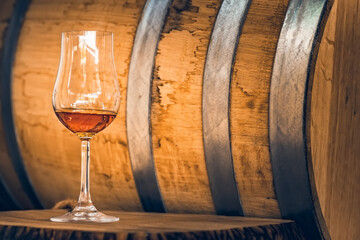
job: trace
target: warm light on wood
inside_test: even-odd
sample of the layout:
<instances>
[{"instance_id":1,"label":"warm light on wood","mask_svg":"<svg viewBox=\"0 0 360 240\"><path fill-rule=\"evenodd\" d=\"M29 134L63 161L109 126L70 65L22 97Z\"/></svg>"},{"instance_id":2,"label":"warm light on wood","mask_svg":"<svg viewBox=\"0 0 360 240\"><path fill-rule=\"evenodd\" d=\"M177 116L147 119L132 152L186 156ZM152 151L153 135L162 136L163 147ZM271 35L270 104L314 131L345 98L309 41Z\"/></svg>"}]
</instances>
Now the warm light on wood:
<instances>
[{"instance_id":1,"label":"warm light on wood","mask_svg":"<svg viewBox=\"0 0 360 240\"><path fill-rule=\"evenodd\" d=\"M115 1L97 0L90 3L84 0L56 1L32 0L27 10L23 10L24 22L18 26L19 37L14 49L14 64L7 61L0 62L0 83L12 92L0 91L2 112L5 106L4 100L10 99L12 115L8 109L0 114L0 194L0 209L33 208L43 206L48 209L63 199L76 199L79 189L80 164L79 139L61 125L52 109L52 92L59 64L61 32L72 30L100 30L114 32L114 54L121 95L120 112L110 126L92 140L91 180L92 198L99 210L152 211L175 213L216 214L231 209L228 214L240 215L244 213L245 217L292 218L305 224L308 220L300 210L304 207L318 239L322 237L335 240L354 239L359 235L360 212L356 210L359 200L360 125L359 118L359 46L360 39L358 7L360 0L336 1L326 24L332 0L252 0L247 6L248 0L211 0L173 1L143 0ZM12 41L6 39L11 14L15 0L5 0L0 3L0 50L7 49ZM246 6L243 22L240 17L225 23L219 20L234 17L231 7L234 3ZM235 48L227 47L220 52L216 51L226 44L236 39ZM291 202L286 199L296 198L298 189L301 200ZM4 77L2 73L11 71L10 77ZM281 177L295 181L278 181Z\"/></svg>"}]
</instances>

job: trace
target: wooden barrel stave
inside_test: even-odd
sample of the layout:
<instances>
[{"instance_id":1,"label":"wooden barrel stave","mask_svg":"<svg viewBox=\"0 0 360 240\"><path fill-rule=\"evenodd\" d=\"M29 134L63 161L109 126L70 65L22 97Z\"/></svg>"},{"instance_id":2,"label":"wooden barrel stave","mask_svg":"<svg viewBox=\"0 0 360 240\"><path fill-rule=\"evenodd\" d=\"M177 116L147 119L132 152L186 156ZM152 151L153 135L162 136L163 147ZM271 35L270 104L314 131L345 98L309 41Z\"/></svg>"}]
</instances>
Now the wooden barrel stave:
<instances>
[{"instance_id":1,"label":"wooden barrel stave","mask_svg":"<svg viewBox=\"0 0 360 240\"><path fill-rule=\"evenodd\" d=\"M265 1L253 0L248 12L241 34L234 63L230 93L231 98L230 103L230 124L232 151L236 178L241 199L244 210L246 216L277 217L281 217L273 185L273 176L270 159L268 130L269 106L268 102L270 90L270 82L274 58L278 39L287 8L288 1L279 0Z\"/></svg>"},{"instance_id":2,"label":"wooden barrel stave","mask_svg":"<svg viewBox=\"0 0 360 240\"><path fill-rule=\"evenodd\" d=\"M208 2L199 0L189 1L175 0L171 6L161 34L155 59L154 71L152 79L151 100L151 114L152 142L154 158L159 184L165 204L169 212L206 213L214 213L214 207L209 186L204 156L202 137L201 103L202 99L202 78L207 48L216 16L220 7L221 1Z\"/></svg>"}]
</instances>

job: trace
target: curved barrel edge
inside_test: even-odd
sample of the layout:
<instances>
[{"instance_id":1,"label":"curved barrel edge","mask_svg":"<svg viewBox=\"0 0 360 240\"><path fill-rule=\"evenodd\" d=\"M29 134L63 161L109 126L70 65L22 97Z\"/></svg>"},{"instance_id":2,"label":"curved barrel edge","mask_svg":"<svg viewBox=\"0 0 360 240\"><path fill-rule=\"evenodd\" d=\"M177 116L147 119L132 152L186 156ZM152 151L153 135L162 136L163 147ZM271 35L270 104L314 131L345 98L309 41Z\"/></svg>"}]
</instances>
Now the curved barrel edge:
<instances>
[{"instance_id":1,"label":"curved barrel edge","mask_svg":"<svg viewBox=\"0 0 360 240\"><path fill-rule=\"evenodd\" d=\"M5 34L0 66L1 102L1 114L7 147L13 166L24 191L28 196L35 208L44 208L26 172L23 160L19 148L16 135L13 117L11 93L12 83L12 70L19 36L26 12L32 0L17 0L7 29Z\"/></svg>"},{"instance_id":2,"label":"curved barrel edge","mask_svg":"<svg viewBox=\"0 0 360 240\"><path fill-rule=\"evenodd\" d=\"M295 220L299 225L308 239L330 239L323 217L319 208L312 170L311 155L308 151L307 126L306 122L307 112L308 87L313 77L318 47L333 0L291 0L287 12L280 36L275 57L271 83L269 113L269 129L271 161L272 161L275 189L282 217Z\"/></svg>"},{"instance_id":3,"label":"curved barrel edge","mask_svg":"<svg viewBox=\"0 0 360 240\"><path fill-rule=\"evenodd\" d=\"M151 142L151 123L150 118L152 74L154 65L154 58L161 32L171 1L172 0L148 0L145 5L140 22L139 22L134 42L129 69L127 93L126 119L128 143L130 159L137 190L144 210L152 212L166 212L165 206L162 198L157 179Z\"/></svg>"}]
</instances>

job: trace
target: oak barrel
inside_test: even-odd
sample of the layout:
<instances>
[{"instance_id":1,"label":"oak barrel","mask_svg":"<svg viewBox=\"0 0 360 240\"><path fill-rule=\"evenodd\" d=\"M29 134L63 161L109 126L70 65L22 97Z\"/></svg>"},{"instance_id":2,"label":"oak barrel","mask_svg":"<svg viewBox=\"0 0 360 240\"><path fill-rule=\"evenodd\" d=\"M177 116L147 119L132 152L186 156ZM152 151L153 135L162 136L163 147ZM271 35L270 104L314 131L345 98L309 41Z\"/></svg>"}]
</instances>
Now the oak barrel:
<instances>
[{"instance_id":1,"label":"oak barrel","mask_svg":"<svg viewBox=\"0 0 360 240\"><path fill-rule=\"evenodd\" d=\"M356 53L349 51L359 37L358 29L342 27L347 24L355 27L358 20L345 18L345 11L355 13L354 6L358 1L336 2L326 29L325 25L333 1L323 0L243 0L239 1L203 0L183 0L73 1L69 0L53 1L38 0L13 2L6 0L10 12L4 33L0 70L1 76L1 163L0 176L1 206L5 209L49 208L62 199L76 198L79 189L80 161L79 140L61 125L54 114L51 106L52 92L60 56L60 32L72 30L104 30L114 32L114 53L118 77L122 92L121 111L114 122L92 140L91 163L91 184L93 199L99 209L180 213L199 213L295 219L309 239L342 239L353 239L360 234L356 226L359 220L359 213L351 210L359 198L359 151L356 147L359 142L359 100L355 98L358 85L355 63L346 64ZM338 207L342 194L348 199ZM347 34L353 36L344 44Z\"/></svg>"}]
</instances>

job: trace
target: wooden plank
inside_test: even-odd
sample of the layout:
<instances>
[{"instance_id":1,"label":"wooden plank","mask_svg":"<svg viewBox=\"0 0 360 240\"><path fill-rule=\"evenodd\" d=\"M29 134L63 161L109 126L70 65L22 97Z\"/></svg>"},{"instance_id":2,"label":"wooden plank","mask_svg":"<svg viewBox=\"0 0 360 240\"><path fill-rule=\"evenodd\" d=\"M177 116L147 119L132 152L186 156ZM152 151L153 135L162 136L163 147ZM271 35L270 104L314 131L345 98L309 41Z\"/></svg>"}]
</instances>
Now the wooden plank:
<instances>
[{"instance_id":1,"label":"wooden plank","mask_svg":"<svg viewBox=\"0 0 360 240\"><path fill-rule=\"evenodd\" d=\"M159 42L153 77L151 115L153 152L160 187L168 212L197 213L215 213L209 185L204 157L201 108L202 94L202 79L205 59L208 45L215 19L221 0L212 1L211 2L200 0L188 1L175 0L171 7Z\"/></svg>"},{"instance_id":2,"label":"wooden plank","mask_svg":"<svg viewBox=\"0 0 360 240\"><path fill-rule=\"evenodd\" d=\"M120 217L120 222L104 224L82 223L58 223L50 222L49 219L52 216L65 213L61 210L49 210L35 211L26 211L0 212L0 238L5 240L15 236L23 238L30 237L40 239L85 239L127 239L270 239L295 239L304 239L300 230L294 222L286 220L215 216L207 215L165 214L153 213L138 213L109 211L105 213Z\"/></svg>"},{"instance_id":3,"label":"wooden plank","mask_svg":"<svg viewBox=\"0 0 360 240\"><path fill-rule=\"evenodd\" d=\"M231 132L231 140L235 173L244 210L246 216L281 217L274 190L270 158L268 129L269 107L268 103L269 99L271 73L276 49L276 46L287 8L288 1L278 0L270 0L266 1L258 0L253 0L247 15L240 38L235 60L231 86L231 110L230 114Z\"/></svg>"},{"instance_id":4,"label":"wooden plank","mask_svg":"<svg viewBox=\"0 0 360 240\"><path fill-rule=\"evenodd\" d=\"M19 144L26 168L32 182L45 206L50 208L58 201L70 198L74 199L78 197L80 184L80 142L77 136L68 131L59 121L54 114L51 102L53 89L60 57L60 43L62 31L78 30L102 30L114 32L114 54L116 69L121 90L122 98L119 114L112 124L106 129L93 138L91 154L91 186L92 198L99 210L110 206L114 209L142 210L136 189L131 169L126 136L125 113L127 76L133 42L138 23L145 1L130 0L126 2L113 2L104 0L84 1L63 0L59 1L33 0L26 16L19 40L13 71L13 82L12 97L15 123Z\"/></svg>"}]
</instances>

